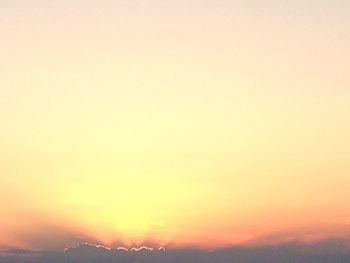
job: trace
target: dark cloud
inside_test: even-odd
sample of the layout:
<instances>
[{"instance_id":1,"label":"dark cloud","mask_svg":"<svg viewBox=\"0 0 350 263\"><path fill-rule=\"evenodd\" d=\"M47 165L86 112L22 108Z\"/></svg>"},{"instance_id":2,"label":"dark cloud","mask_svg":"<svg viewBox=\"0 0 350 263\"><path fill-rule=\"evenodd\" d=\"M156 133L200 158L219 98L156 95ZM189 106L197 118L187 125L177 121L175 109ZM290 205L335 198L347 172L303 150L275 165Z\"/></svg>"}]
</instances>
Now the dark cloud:
<instances>
[{"instance_id":1,"label":"dark cloud","mask_svg":"<svg viewBox=\"0 0 350 263\"><path fill-rule=\"evenodd\" d=\"M246 242L245 245L249 246L272 245L276 245L286 243L306 243L311 244L316 243L318 244L324 240L335 240L342 241L347 240L350 236L350 224L346 223L347 224L326 224L310 227L299 228L295 229L291 229L284 231L279 231L257 237Z\"/></svg>"},{"instance_id":2,"label":"dark cloud","mask_svg":"<svg viewBox=\"0 0 350 263\"><path fill-rule=\"evenodd\" d=\"M45 222L31 222L26 229L14 234L18 240L27 247L35 249L57 251L61 251L68 246L72 246L86 242L94 243L98 242L94 238L84 235L82 232L63 227L53 223Z\"/></svg>"},{"instance_id":3,"label":"dark cloud","mask_svg":"<svg viewBox=\"0 0 350 263\"><path fill-rule=\"evenodd\" d=\"M299 242L288 242L276 245L252 246L235 246L227 248L215 250L210 252L194 249L172 249L166 250L152 249L134 249L129 251L117 249L112 249L104 246L87 243L71 247L61 252L40 252L28 250L20 250L12 249L11 255L4 255L0 256L0 262L19 263L30 263L34 262L41 263L45 262L58 263L89 263L96 262L113 263L117 262L148 263L173 263L180 262L203 263L267 263L278 263L282 262L287 263L346 263L350 262L350 256L349 243L350 239L341 238L339 239L327 239L311 244L307 244Z\"/></svg>"},{"instance_id":4,"label":"dark cloud","mask_svg":"<svg viewBox=\"0 0 350 263\"><path fill-rule=\"evenodd\" d=\"M31 255L38 254L42 253L40 251L25 249L8 249L3 252L5 252L9 254L18 255Z\"/></svg>"},{"instance_id":5,"label":"dark cloud","mask_svg":"<svg viewBox=\"0 0 350 263\"><path fill-rule=\"evenodd\" d=\"M26 233L22 235L22 239L28 244L35 247L43 248L47 250L63 250L65 247L74 245L75 244L85 242L91 242L93 243L97 241L90 237L86 236L81 233L71 231L57 226L51 225L40 225L33 229L32 229L30 233Z\"/></svg>"}]
</instances>

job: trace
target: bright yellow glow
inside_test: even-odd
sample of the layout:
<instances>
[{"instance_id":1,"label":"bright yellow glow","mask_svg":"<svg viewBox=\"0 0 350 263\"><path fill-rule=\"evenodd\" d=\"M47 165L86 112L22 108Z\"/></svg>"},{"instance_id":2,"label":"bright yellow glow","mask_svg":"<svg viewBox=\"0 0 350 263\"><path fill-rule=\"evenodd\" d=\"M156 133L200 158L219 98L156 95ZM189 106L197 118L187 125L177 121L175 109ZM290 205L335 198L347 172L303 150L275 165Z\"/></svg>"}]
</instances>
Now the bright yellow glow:
<instances>
[{"instance_id":1,"label":"bright yellow glow","mask_svg":"<svg viewBox=\"0 0 350 263\"><path fill-rule=\"evenodd\" d=\"M155 243L164 246L218 246L255 239L279 231L305 239L309 230L318 237L342 233L341 227L349 222L350 214L350 160L350 93L348 21L349 5L340 8L330 2L325 10L322 3L295 3L296 12L290 12L291 5L276 3L269 7L262 0L247 4L242 1L150 1L146 4L136 1L24 1L13 0L0 4L0 123L0 244L40 248L58 248L84 241L127 246Z\"/></svg>"}]
</instances>

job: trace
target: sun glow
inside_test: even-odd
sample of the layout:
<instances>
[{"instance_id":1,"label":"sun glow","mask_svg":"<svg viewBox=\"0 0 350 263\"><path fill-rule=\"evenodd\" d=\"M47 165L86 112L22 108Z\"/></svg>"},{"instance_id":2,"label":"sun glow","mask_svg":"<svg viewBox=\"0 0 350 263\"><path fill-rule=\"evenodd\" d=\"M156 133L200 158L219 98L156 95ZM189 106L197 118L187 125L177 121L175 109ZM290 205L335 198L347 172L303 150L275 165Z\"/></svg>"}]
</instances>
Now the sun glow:
<instances>
[{"instance_id":1,"label":"sun glow","mask_svg":"<svg viewBox=\"0 0 350 263\"><path fill-rule=\"evenodd\" d=\"M212 0L170 1L57 1L9 0L0 3L0 245L56 250L87 242L112 247L216 247L230 244L265 240L266 236L274 235L273 240L300 239L340 235L347 229L350 216L350 165L349 158L350 140L349 7L350 1L216 1Z\"/></svg>"}]
</instances>

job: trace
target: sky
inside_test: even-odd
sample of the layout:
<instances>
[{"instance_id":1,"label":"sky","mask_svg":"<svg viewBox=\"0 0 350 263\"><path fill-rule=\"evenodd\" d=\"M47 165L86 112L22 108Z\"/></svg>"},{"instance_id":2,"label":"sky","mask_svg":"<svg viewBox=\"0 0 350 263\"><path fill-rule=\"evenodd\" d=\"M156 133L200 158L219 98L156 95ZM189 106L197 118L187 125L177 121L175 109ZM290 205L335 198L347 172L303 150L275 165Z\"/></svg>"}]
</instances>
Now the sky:
<instances>
[{"instance_id":1,"label":"sky","mask_svg":"<svg viewBox=\"0 0 350 263\"><path fill-rule=\"evenodd\" d=\"M308 242L330 237L350 235L350 57L350 2L346 0L321 1L251 0L247 1L209 0L173 1L145 0L85 0L0 0L0 245L33 249L60 249L81 242L91 242L111 246L122 245L128 247L147 244L174 247L221 247L233 244L280 241L293 239Z\"/></svg>"}]
</instances>

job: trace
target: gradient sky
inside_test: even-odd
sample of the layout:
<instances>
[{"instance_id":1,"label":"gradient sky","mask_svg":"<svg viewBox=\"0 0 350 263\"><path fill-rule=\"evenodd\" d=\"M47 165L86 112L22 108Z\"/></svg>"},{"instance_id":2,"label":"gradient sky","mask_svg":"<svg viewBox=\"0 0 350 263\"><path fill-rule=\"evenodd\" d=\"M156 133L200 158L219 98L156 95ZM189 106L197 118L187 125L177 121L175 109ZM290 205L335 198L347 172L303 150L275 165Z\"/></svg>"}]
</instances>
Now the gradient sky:
<instances>
[{"instance_id":1,"label":"gradient sky","mask_svg":"<svg viewBox=\"0 0 350 263\"><path fill-rule=\"evenodd\" d=\"M275 241L293 238L307 241L329 236L349 234L350 214L350 0L301 0L235 1L193 0L189 1L129 0L49 0L1 0L0 8L0 245L45 249L58 249L82 241L93 241L107 245L119 244L129 246L150 243L172 246L196 246L215 247L271 237Z\"/></svg>"}]
</instances>

